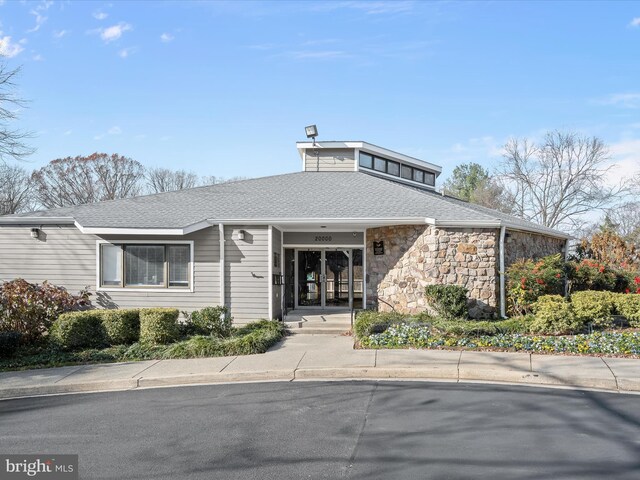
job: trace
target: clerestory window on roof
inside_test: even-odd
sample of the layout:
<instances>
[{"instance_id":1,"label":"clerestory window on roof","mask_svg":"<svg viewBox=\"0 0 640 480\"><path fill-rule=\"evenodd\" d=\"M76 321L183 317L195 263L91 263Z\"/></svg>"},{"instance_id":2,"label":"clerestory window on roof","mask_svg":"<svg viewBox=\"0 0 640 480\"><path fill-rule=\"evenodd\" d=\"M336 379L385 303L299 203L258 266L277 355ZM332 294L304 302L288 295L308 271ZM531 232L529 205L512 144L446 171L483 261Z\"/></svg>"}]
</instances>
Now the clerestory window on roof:
<instances>
[{"instance_id":1,"label":"clerestory window on roof","mask_svg":"<svg viewBox=\"0 0 640 480\"><path fill-rule=\"evenodd\" d=\"M435 174L419 168L410 165L387 159L366 153L360 151L359 158L359 164L361 168L375 171L402 178L411 181L431 186L435 186Z\"/></svg>"},{"instance_id":2,"label":"clerestory window on roof","mask_svg":"<svg viewBox=\"0 0 640 480\"><path fill-rule=\"evenodd\" d=\"M186 243L151 244L113 243L102 243L99 248L100 286L104 288L178 288L189 289L191 285L192 259L192 242Z\"/></svg>"}]
</instances>

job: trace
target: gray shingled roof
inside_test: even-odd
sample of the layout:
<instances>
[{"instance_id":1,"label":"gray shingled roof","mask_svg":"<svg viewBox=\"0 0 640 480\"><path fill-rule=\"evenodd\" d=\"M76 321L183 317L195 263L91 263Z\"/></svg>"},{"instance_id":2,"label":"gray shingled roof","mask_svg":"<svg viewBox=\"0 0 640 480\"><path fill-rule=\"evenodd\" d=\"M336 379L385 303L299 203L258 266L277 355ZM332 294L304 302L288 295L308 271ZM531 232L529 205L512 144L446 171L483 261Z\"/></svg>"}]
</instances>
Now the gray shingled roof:
<instances>
[{"instance_id":1,"label":"gray shingled roof","mask_svg":"<svg viewBox=\"0 0 640 480\"><path fill-rule=\"evenodd\" d=\"M289 174L272 176L164 193L2 217L0 221L28 217L71 217L83 227L122 228L154 228L179 229L207 220L251 220L274 219L291 220L381 218L434 218L439 225L448 222L501 222L509 227L566 237L564 233L534 224L500 212L470 204L454 198L415 188L360 172L300 172Z\"/></svg>"}]
</instances>

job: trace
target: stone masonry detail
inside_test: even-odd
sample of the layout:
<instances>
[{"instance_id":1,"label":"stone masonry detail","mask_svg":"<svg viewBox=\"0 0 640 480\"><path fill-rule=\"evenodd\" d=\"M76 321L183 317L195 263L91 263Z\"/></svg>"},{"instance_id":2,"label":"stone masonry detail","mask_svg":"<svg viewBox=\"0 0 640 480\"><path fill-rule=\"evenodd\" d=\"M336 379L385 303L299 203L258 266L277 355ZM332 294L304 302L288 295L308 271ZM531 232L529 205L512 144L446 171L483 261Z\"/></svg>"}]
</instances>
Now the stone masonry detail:
<instances>
[{"instance_id":1,"label":"stone masonry detail","mask_svg":"<svg viewBox=\"0 0 640 480\"><path fill-rule=\"evenodd\" d=\"M498 229L444 228L421 225L404 225L371 229L367 230L367 270L369 279L367 285L367 298L380 300L378 307L383 311L392 309L383 302L391 304L397 312L413 314L429 309L424 296L424 286L431 284L455 284L464 286L468 289L470 314L473 318L489 318L496 314L498 292L497 251ZM384 241L384 255L373 255L373 241Z\"/></svg>"},{"instance_id":2,"label":"stone masonry detail","mask_svg":"<svg viewBox=\"0 0 640 480\"><path fill-rule=\"evenodd\" d=\"M507 267L520 259L535 259L554 254L564 252L565 240L557 238L523 232L506 230L508 235L505 240L505 266Z\"/></svg>"}]
</instances>

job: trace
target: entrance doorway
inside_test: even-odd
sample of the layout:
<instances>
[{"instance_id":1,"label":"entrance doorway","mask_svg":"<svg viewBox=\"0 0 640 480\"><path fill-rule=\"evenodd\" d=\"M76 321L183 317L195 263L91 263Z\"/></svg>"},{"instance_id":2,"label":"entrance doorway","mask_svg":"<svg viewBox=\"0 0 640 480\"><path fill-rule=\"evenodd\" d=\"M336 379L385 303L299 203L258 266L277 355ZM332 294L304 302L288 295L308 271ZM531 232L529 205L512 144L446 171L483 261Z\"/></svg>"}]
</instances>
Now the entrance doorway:
<instances>
[{"instance_id":1,"label":"entrance doorway","mask_svg":"<svg viewBox=\"0 0 640 480\"><path fill-rule=\"evenodd\" d=\"M288 308L363 308L364 274L362 249L288 249L285 253L285 299Z\"/></svg>"}]
</instances>

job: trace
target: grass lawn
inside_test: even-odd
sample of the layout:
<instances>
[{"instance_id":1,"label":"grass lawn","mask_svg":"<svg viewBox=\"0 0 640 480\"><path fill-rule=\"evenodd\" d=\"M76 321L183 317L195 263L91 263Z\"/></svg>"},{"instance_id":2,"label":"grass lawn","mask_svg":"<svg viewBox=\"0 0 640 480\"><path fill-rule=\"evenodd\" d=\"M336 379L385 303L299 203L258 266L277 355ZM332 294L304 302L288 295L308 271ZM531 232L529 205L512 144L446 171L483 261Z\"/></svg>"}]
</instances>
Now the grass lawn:
<instances>
[{"instance_id":1,"label":"grass lawn","mask_svg":"<svg viewBox=\"0 0 640 480\"><path fill-rule=\"evenodd\" d=\"M70 365L133 361L156 359L170 359L227 356L245 355L263 353L285 336L285 329L281 322L264 320L252 323L242 327L234 328L230 338L222 338L198 335L189 337L167 345L151 345L136 343L129 345L119 345L101 349L90 349L75 351L65 351L45 341L38 345L21 347L11 358L0 358L0 371L5 371L55 367Z\"/></svg>"}]
</instances>

